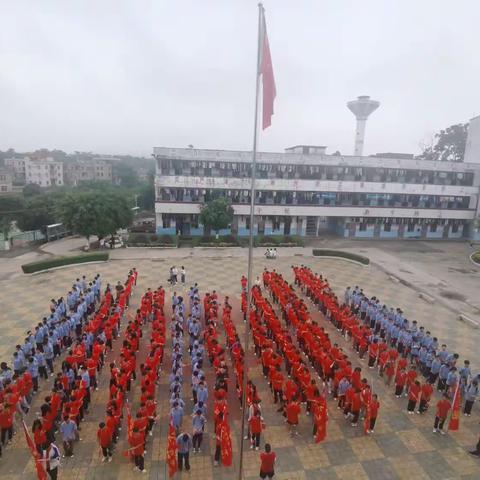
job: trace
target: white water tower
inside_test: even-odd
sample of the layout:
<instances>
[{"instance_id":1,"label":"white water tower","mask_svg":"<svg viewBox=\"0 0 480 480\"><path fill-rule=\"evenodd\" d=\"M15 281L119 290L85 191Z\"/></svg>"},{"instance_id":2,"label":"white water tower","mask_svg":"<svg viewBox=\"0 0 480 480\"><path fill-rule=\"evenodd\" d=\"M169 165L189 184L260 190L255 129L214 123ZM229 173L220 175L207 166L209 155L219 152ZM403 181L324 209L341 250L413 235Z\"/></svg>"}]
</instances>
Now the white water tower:
<instances>
[{"instance_id":1,"label":"white water tower","mask_svg":"<svg viewBox=\"0 0 480 480\"><path fill-rule=\"evenodd\" d=\"M356 99L347 103L347 106L351 112L355 115L357 121L355 138L354 151L354 156L361 156L363 153L364 140L365 134L366 122L370 114L376 110L380 106L380 102L373 100L368 96L360 96Z\"/></svg>"}]
</instances>

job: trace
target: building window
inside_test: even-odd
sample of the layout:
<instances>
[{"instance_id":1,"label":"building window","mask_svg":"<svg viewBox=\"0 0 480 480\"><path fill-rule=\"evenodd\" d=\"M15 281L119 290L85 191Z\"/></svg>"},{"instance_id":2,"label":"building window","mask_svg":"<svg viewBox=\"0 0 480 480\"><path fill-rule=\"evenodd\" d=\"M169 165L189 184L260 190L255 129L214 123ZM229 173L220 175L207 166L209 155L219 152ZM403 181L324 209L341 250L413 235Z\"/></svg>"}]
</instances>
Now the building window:
<instances>
[{"instance_id":1,"label":"building window","mask_svg":"<svg viewBox=\"0 0 480 480\"><path fill-rule=\"evenodd\" d=\"M436 223L432 223L430 226L430 232L436 232L437 230L437 225Z\"/></svg>"},{"instance_id":2,"label":"building window","mask_svg":"<svg viewBox=\"0 0 480 480\"><path fill-rule=\"evenodd\" d=\"M391 230L391 223L385 223L384 226L384 231L386 232L390 232Z\"/></svg>"},{"instance_id":3,"label":"building window","mask_svg":"<svg viewBox=\"0 0 480 480\"><path fill-rule=\"evenodd\" d=\"M249 230L250 228L250 216L247 216L246 219L246 229Z\"/></svg>"},{"instance_id":4,"label":"building window","mask_svg":"<svg viewBox=\"0 0 480 480\"><path fill-rule=\"evenodd\" d=\"M408 223L407 230L408 232L412 232L415 231L415 224L413 223Z\"/></svg>"},{"instance_id":5,"label":"building window","mask_svg":"<svg viewBox=\"0 0 480 480\"><path fill-rule=\"evenodd\" d=\"M451 232L454 233L458 233L459 228L459 224L456 224L456 223L452 225L452 227Z\"/></svg>"},{"instance_id":6,"label":"building window","mask_svg":"<svg viewBox=\"0 0 480 480\"><path fill-rule=\"evenodd\" d=\"M367 229L367 224L365 223L360 223L359 226L359 231L366 231Z\"/></svg>"},{"instance_id":7,"label":"building window","mask_svg":"<svg viewBox=\"0 0 480 480\"><path fill-rule=\"evenodd\" d=\"M1 187L1 191L4 192L8 191L8 187L6 185L2 185Z\"/></svg>"}]
</instances>

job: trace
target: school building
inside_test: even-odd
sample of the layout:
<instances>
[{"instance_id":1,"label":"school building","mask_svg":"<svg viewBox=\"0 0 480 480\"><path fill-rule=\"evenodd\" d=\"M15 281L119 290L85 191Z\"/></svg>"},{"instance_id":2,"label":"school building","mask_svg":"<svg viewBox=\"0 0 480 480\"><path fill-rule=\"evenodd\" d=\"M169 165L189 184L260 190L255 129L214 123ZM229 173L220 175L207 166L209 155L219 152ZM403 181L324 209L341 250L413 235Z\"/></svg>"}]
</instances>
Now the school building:
<instances>
[{"instance_id":1,"label":"school building","mask_svg":"<svg viewBox=\"0 0 480 480\"><path fill-rule=\"evenodd\" d=\"M480 240L480 227L478 223L480 186L480 144L469 138L464 162L442 162L419 160L410 155L390 154L378 154L374 156L350 156L326 154L326 147L301 145L285 149L283 153L257 153L255 223L249 224L252 152L187 148L154 148L156 163L156 231L160 234L202 235L206 233L199 221L199 212L202 204L218 197L226 197L232 204L235 213L232 225L221 234L248 235L251 227L255 234L276 234L314 236L330 231L346 238L452 239L467 238ZM470 131L480 139L480 117L471 121Z\"/></svg>"}]
</instances>

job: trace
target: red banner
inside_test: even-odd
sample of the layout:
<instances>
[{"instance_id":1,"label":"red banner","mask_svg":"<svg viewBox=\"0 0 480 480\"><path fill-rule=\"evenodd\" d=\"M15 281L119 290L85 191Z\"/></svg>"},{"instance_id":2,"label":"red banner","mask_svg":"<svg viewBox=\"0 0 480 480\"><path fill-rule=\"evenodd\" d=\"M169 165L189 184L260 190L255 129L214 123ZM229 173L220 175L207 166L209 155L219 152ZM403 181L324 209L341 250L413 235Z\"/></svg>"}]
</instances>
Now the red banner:
<instances>
[{"instance_id":1,"label":"red banner","mask_svg":"<svg viewBox=\"0 0 480 480\"><path fill-rule=\"evenodd\" d=\"M169 429L167 445L166 460L168 466L169 472L169 476L172 478L178 469L177 456L177 444L176 439L175 430L172 424L170 424Z\"/></svg>"},{"instance_id":2,"label":"red banner","mask_svg":"<svg viewBox=\"0 0 480 480\"><path fill-rule=\"evenodd\" d=\"M37 476L38 480L46 480L47 478L46 472L42 462L39 454L36 448L24 421L22 421L24 431L27 444L29 448L34 459L36 468Z\"/></svg>"},{"instance_id":3,"label":"red banner","mask_svg":"<svg viewBox=\"0 0 480 480\"><path fill-rule=\"evenodd\" d=\"M233 458L232 447L230 434L230 430L227 424L224 421L224 425L221 429L221 458L223 466L231 466Z\"/></svg>"},{"instance_id":4,"label":"red banner","mask_svg":"<svg viewBox=\"0 0 480 480\"><path fill-rule=\"evenodd\" d=\"M448 427L448 430L457 431L459 428L460 412L461 400L461 396L459 388L459 384L458 382L455 392L453 402L452 412Z\"/></svg>"},{"instance_id":5,"label":"red banner","mask_svg":"<svg viewBox=\"0 0 480 480\"><path fill-rule=\"evenodd\" d=\"M370 421L371 419L370 408L368 404L366 407L364 423L364 433L367 434L370 429Z\"/></svg>"}]
</instances>

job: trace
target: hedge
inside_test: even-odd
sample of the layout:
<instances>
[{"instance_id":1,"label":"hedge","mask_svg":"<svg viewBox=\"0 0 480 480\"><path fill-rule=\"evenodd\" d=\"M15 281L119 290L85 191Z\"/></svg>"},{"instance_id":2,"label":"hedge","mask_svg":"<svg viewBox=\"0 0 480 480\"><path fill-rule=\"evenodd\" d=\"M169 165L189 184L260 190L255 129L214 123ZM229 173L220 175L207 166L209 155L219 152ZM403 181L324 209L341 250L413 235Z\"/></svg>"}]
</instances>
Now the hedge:
<instances>
[{"instance_id":1,"label":"hedge","mask_svg":"<svg viewBox=\"0 0 480 480\"><path fill-rule=\"evenodd\" d=\"M304 242L302 238L298 236L294 235L260 235L255 237L255 245L262 247L287 247L304 246Z\"/></svg>"},{"instance_id":2,"label":"hedge","mask_svg":"<svg viewBox=\"0 0 480 480\"><path fill-rule=\"evenodd\" d=\"M107 261L110 255L106 252L96 252L94 253L88 253L74 256L50 258L45 260L29 263L21 266L24 273L32 273L57 267L68 265L72 265L90 262L103 261Z\"/></svg>"},{"instance_id":3,"label":"hedge","mask_svg":"<svg viewBox=\"0 0 480 480\"><path fill-rule=\"evenodd\" d=\"M137 247L177 247L177 237L173 235L163 235L144 233L129 233L127 244L128 246Z\"/></svg>"},{"instance_id":4,"label":"hedge","mask_svg":"<svg viewBox=\"0 0 480 480\"><path fill-rule=\"evenodd\" d=\"M472 254L471 258L475 263L480 264L480 250Z\"/></svg>"},{"instance_id":5,"label":"hedge","mask_svg":"<svg viewBox=\"0 0 480 480\"><path fill-rule=\"evenodd\" d=\"M321 256L336 257L343 258L354 261L358 262L364 265L369 265L370 261L368 257L349 252L340 251L336 250L320 249L313 249L313 256Z\"/></svg>"}]
</instances>

